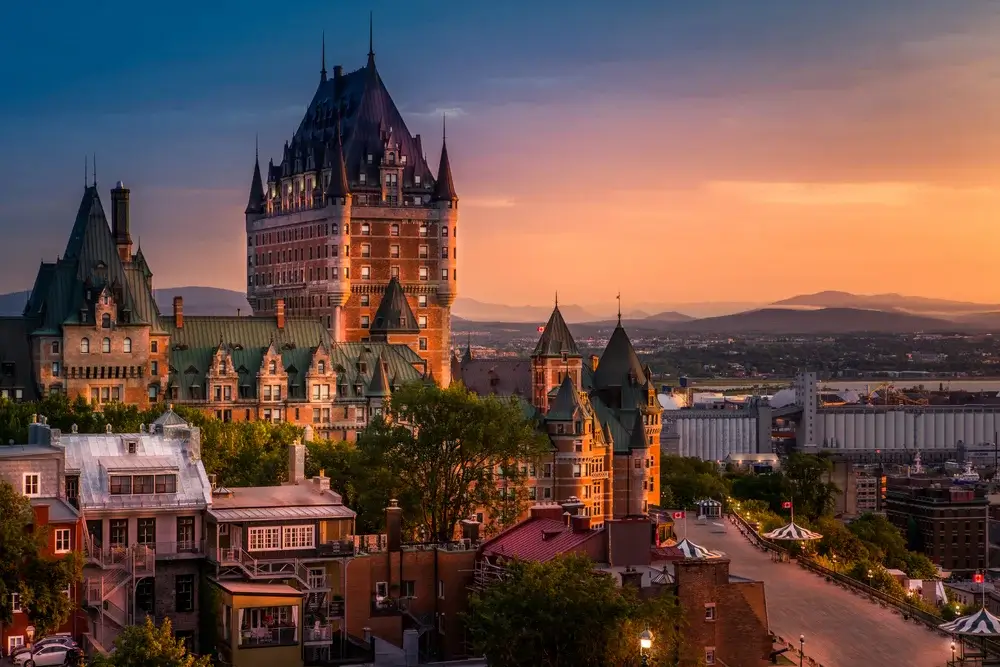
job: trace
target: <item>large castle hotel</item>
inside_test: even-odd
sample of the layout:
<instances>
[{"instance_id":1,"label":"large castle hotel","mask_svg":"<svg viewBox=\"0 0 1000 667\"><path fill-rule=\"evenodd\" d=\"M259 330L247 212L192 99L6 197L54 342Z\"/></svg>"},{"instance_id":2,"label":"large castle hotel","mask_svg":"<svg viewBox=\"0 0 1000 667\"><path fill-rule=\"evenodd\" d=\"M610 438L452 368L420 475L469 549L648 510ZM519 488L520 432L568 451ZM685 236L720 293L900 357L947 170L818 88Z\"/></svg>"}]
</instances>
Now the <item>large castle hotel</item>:
<instances>
[{"instance_id":1,"label":"large castle hotel","mask_svg":"<svg viewBox=\"0 0 1000 667\"><path fill-rule=\"evenodd\" d=\"M413 346L436 380L447 386L450 380L450 309L457 295L457 255L458 203L444 139L436 177L427 165L420 135L411 135L376 69L374 53L370 48L366 67L346 74L339 65L327 76L325 50L318 88L290 142L285 143L279 164L270 161L264 175L256 163L246 213L248 298L256 314L275 315L278 300L283 300L288 314L322 318L335 343L384 339L391 335ZM396 281L393 308L382 310L392 281Z\"/></svg>"},{"instance_id":2,"label":"large castle hotel","mask_svg":"<svg viewBox=\"0 0 1000 667\"><path fill-rule=\"evenodd\" d=\"M116 401L143 406L160 401L195 406L224 420L266 419L309 426L322 437L353 440L394 388L416 380L450 383L450 308L456 296L457 199L444 143L436 178L427 166L419 136L411 136L376 70L372 51L364 68L345 74L338 65L330 79L323 64L318 89L279 164L269 164L264 182L259 163L255 164L246 215L248 296L254 316L185 316L181 298L174 298L172 313L161 314L154 299L152 272L140 248L132 248L129 189L120 182L111 192L110 226L95 182L85 189L64 253L54 262L42 262L22 317L0 318L0 393L16 400L59 392L98 404Z\"/></svg>"}]
</instances>

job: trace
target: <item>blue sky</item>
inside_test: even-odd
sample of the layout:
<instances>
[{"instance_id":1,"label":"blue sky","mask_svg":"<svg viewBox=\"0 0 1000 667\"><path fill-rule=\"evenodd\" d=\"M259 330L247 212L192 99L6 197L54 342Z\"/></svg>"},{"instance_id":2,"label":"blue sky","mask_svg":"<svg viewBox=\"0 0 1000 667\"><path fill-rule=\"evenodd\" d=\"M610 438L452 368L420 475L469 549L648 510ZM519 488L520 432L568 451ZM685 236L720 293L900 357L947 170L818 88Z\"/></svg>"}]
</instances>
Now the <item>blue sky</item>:
<instances>
[{"instance_id":1,"label":"blue sky","mask_svg":"<svg viewBox=\"0 0 1000 667\"><path fill-rule=\"evenodd\" d=\"M449 145L468 229L464 294L485 300L545 301L552 271L530 269L555 248L574 249L613 222L617 233L603 241L612 264L627 266L629 283L654 281L661 256L633 262L637 237L694 259L714 242L723 257L740 257L746 227L735 226L723 235L696 232L744 215L765 225L802 217L802 211L773 210L774 184L800 194L802 183L827 182L841 188L812 197L856 200L887 193L886 184L976 189L975 199L958 203L972 221L995 211L995 200L980 201L998 171L997 87L1000 3L977 0L753 0L577 2L299 2L285 6L256 2L19 3L5 19L13 30L0 45L5 94L0 110L0 143L7 153L0 167L0 226L9 242L0 251L0 291L29 287L39 260L61 253L82 189L85 155L96 153L102 192L122 178L133 190L133 237L140 237L159 287L204 283L238 289L244 284L242 220L257 133L264 161L290 137L318 81L321 32L326 31L327 66L360 67L368 48L368 13L372 10L378 67L412 132L422 132L431 164L437 164L441 112L449 112ZM907 214L838 207L810 211L828 235L830 225L887 225L903 232ZM478 259L498 243L507 244L507 263L528 245L522 283L502 295L491 277L508 266ZM676 286L662 299L729 299L728 273L696 289ZM873 279L836 281L818 271L772 296L819 287L861 289ZM587 272L579 267L568 270L560 291L585 302ZM637 200L652 192L665 198L655 211L620 209L612 199ZM893 269L872 288L908 291ZM928 281L919 291L953 295L959 288ZM941 261L987 267L987 256L974 255ZM723 203L721 194L770 198L768 202ZM770 286L781 284L785 274L777 266L766 273ZM901 267L914 256L909 248L888 261ZM867 254L854 270L882 260Z\"/></svg>"}]
</instances>

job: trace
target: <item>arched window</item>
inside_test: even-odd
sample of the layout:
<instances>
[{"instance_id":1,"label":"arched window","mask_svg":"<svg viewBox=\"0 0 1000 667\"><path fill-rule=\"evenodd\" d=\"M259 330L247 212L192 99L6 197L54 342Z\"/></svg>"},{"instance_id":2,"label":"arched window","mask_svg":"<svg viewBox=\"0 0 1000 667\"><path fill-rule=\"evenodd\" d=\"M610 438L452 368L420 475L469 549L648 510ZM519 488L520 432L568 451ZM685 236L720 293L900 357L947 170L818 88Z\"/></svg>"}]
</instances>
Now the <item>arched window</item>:
<instances>
[{"instance_id":1,"label":"arched window","mask_svg":"<svg viewBox=\"0 0 1000 667\"><path fill-rule=\"evenodd\" d=\"M324 374L326 371L325 361L320 360L317 365L318 369L319 374Z\"/></svg>"},{"instance_id":2,"label":"arched window","mask_svg":"<svg viewBox=\"0 0 1000 667\"><path fill-rule=\"evenodd\" d=\"M90 353L90 348L89 339L85 337L81 340L80 345L80 353Z\"/></svg>"},{"instance_id":3,"label":"arched window","mask_svg":"<svg viewBox=\"0 0 1000 667\"><path fill-rule=\"evenodd\" d=\"M126 337L123 342L123 352L128 353L132 353L132 342L130 338Z\"/></svg>"},{"instance_id":4,"label":"arched window","mask_svg":"<svg viewBox=\"0 0 1000 667\"><path fill-rule=\"evenodd\" d=\"M102 328L111 328L111 315L105 312L102 316Z\"/></svg>"},{"instance_id":5,"label":"arched window","mask_svg":"<svg viewBox=\"0 0 1000 667\"><path fill-rule=\"evenodd\" d=\"M269 374L276 374L276 361L273 360L269 362Z\"/></svg>"},{"instance_id":6,"label":"arched window","mask_svg":"<svg viewBox=\"0 0 1000 667\"><path fill-rule=\"evenodd\" d=\"M102 341L102 353L111 353L111 342L110 338L105 337Z\"/></svg>"}]
</instances>

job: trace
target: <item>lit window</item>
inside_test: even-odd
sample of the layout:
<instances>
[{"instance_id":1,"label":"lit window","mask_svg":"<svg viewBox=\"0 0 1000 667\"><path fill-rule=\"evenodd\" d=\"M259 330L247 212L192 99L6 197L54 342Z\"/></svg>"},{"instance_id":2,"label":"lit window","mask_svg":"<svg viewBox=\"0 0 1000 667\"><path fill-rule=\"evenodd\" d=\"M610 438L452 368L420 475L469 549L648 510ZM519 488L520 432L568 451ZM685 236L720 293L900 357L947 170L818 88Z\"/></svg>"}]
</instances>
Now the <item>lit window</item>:
<instances>
[{"instance_id":1,"label":"lit window","mask_svg":"<svg viewBox=\"0 0 1000 667\"><path fill-rule=\"evenodd\" d=\"M369 266L362 266L361 269L361 279L366 280L370 279L371 269Z\"/></svg>"},{"instance_id":2,"label":"lit window","mask_svg":"<svg viewBox=\"0 0 1000 667\"><path fill-rule=\"evenodd\" d=\"M361 244L361 257L366 258L371 257L371 244Z\"/></svg>"},{"instance_id":3,"label":"lit window","mask_svg":"<svg viewBox=\"0 0 1000 667\"><path fill-rule=\"evenodd\" d=\"M55 553L66 553L71 551L71 529L57 529L55 532Z\"/></svg>"},{"instance_id":4,"label":"lit window","mask_svg":"<svg viewBox=\"0 0 1000 667\"><path fill-rule=\"evenodd\" d=\"M449 272L447 268L442 268L441 271L441 280L448 280L449 276Z\"/></svg>"},{"instance_id":5,"label":"lit window","mask_svg":"<svg viewBox=\"0 0 1000 667\"><path fill-rule=\"evenodd\" d=\"M60 362L56 361L51 363L51 372L53 377L60 377L61 367Z\"/></svg>"},{"instance_id":6,"label":"lit window","mask_svg":"<svg viewBox=\"0 0 1000 667\"><path fill-rule=\"evenodd\" d=\"M426 259L428 256L428 247L425 245L420 245L418 248L418 258L422 259Z\"/></svg>"},{"instance_id":7,"label":"lit window","mask_svg":"<svg viewBox=\"0 0 1000 667\"><path fill-rule=\"evenodd\" d=\"M132 342L130 338L126 337L123 342L123 352L127 353L131 353L132 349Z\"/></svg>"},{"instance_id":8,"label":"lit window","mask_svg":"<svg viewBox=\"0 0 1000 667\"><path fill-rule=\"evenodd\" d=\"M422 281L428 281L428 267L419 267L419 279Z\"/></svg>"},{"instance_id":9,"label":"lit window","mask_svg":"<svg viewBox=\"0 0 1000 667\"><path fill-rule=\"evenodd\" d=\"M390 245L390 258L400 258L400 245Z\"/></svg>"},{"instance_id":10,"label":"lit window","mask_svg":"<svg viewBox=\"0 0 1000 667\"><path fill-rule=\"evenodd\" d=\"M106 337L102 339L102 353L111 353L111 339Z\"/></svg>"},{"instance_id":11,"label":"lit window","mask_svg":"<svg viewBox=\"0 0 1000 667\"><path fill-rule=\"evenodd\" d=\"M300 549L313 548L315 532L313 526L308 525L302 526L286 526L282 528L283 534L283 543L282 548L287 549Z\"/></svg>"},{"instance_id":12,"label":"lit window","mask_svg":"<svg viewBox=\"0 0 1000 667\"><path fill-rule=\"evenodd\" d=\"M249 551L281 550L281 531L280 527L263 527L261 528L249 528L248 547Z\"/></svg>"},{"instance_id":13,"label":"lit window","mask_svg":"<svg viewBox=\"0 0 1000 667\"><path fill-rule=\"evenodd\" d=\"M395 223L394 222L391 226L390 231L391 236L399 236L400 230L399 224Z\"/></svg>"},{"instance_id":14,"label":"lit window","mask_svg":"<svg viewBox=\"0 0 1000 667\"><path fill-rule=\"evenodd\" d=\"M427 307L427 296L425 295L418 295L418 307L422 308Z\"/></svg>"},{"instance_id":15,"label":"lit window","mask_svg":"<svg viewBox=\"0 0 1000 667\"><path fill-rule=\"evenodd\" d=\"M29 497L40 496L40 473L24 473L23 478L23 495Z\"/></svg>"},{"instance_id":16,"label":"lit window","mask_svg":"<svg viewBox=\"0 0 1000 667\"><path fill-rule=\"evenodd\" d=\"M705 606L705 621L716 621L716 607L715 603L706 603Z\"/></svg>"},{"instance_id":17,"label":"lit window","mask_svg":"<svg viewBox=\"0 0 1000 667\"><path fill-rule=\"evenodd\" d=\"M427 327L427 317L423 315L422 315L418 317L418 324L419 328L424 329L428 328Z\"/></svg>"},{"instance_id":18,"label":"lit window","mask_svg":"<svg viewBox=\"0 0 1000 667\"><path fill-rule=\"evenodd\" d=\"M705 647L705 665L716 665L715 647Z\"/></svg>"},{"instance_id":19,"label":"lit window","mask_svg":"<svg viewBox=\"0 0 1000 667\"><path fill-rule=\"evenodd\" d=\"M11 599L12 611L15 613L21 613L22 611L20 597L20 593L11 593Z\"/></svg>"},{"instance_id":20,"label":"lit window","mask_svg":"<svg viewBox=\"0 0 1000 667\"><path fill-rule=\"evenodd\" d=\"M362 223L361 226L361 234L364 235L370 235L371 230L370 225L369 223Z\"/></svg>"},{"instance_id":21,"label":"lit window","mask_svg":"<svg viewBox=\"0 0 1000 667\"><path fill-rule=\"evenodd\" d=\"M418 340L419 351L426 351L428 348L428 342L427 338L420 337Z\"/></svg>"},{"instance_id":22,"label":"lit window","mask_svg":"<svg viewBox=\"0 0 1000 667\"><path fill-rule=\"evenodd\" d=\"M90 351L89 339L85 337L81 341L80 345L80 349L81 353L89 353Z\"/></svg>"},{"instance_id":23,"label":"lit window","mask_svg":"<svg viewBox=\"0 0 1000 667\"><path fill-rule=\"evenodd\" d=\"M390 268L390 277L393 278L397 278L398 280L400 273L400 268L397 266L393 266L391 267Z\"/></svg>"},{"instance_id":24,"label":"lit window","mask_svg":"<svg viewBox=\"0 0 1000 667\"><path fill-rule=\"evenodd\" d=\"M370 320L369 316L366 315L361 317L361 328L364 329L368 329L370 325Z\"/></svg>"},{"instance_id":25,"label":"lit window","mask_svg":"<svg viewBox=\"0 0 1000 667\"><path fill-rule=\"evenodd\" d=\"M325 361L321 360L320 360L317 365L318 373L323 374L327 371L326 370Z\"/></svg>"},{"instance_id":26,"label":"lit window","mask_svg":"<svg viewBox=\"0 0 1000 667\"><path fill-rule=\"evenodd\" d=\"M426 237L428 229L426 224L421 224L419 227L419 236L424 237Z\"/></svg>"}]
</instances>

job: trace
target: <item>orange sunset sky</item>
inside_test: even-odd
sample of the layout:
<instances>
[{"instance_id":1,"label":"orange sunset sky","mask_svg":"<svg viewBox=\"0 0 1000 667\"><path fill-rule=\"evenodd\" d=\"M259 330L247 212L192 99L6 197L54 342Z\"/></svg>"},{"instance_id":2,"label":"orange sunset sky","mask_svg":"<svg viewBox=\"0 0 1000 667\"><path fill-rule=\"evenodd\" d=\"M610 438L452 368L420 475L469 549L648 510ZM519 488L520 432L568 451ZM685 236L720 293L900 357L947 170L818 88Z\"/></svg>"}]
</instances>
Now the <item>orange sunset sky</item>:
<instances>
[{"instance_id":1,"label":"orange sunset sky","mask_svg":"<svg viewBox=\"0 0 1000 667\"><path fill-rule=\"evenodd\" d=\"M1000 3L987 0L848 2L706 2L661 2L634 2L612 12L602 2L575 2L572 14L519 1L492 11L455 2L406 7L374 2L376 55L380 72L412 132L422 133L428 161L437 167L441 113L448 113L449 152L461 201L460 295L483 301L514 304L547 304L557 288L562 300L583 305L611 302L619 289L625 302L766 301L824 289L909 294L1000 303ZM1 143L9 149L0 176L0 219L7 241L0 249L0 289L28 289L41 259L52 260L62 251L82 191L84 155L97 152L103 198L119 177L132 188L133 228L154 271L154 286L211 285L240 290L245 286L243 219L257 133L263 160L279 155L318 83L320 29L326 29L328 62L354 69L365 64L368 6L338 11L329 3L308 3L282 23L247 15L220 36L219 14L199 18L181 6L154 10L163 16L131 17L148 32L90 53L78 24L108 20L67 2L54 46L38 41L47 21L43 10L24 9L25 33L0 49L0 62L37 62L34 72L12 72L10 103L0 107ZM171 20L194 31L151 31Z\"/></svg>"}]
</instances>

